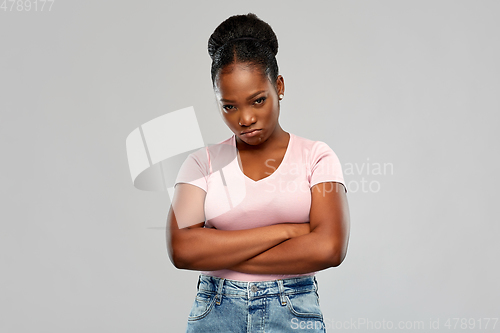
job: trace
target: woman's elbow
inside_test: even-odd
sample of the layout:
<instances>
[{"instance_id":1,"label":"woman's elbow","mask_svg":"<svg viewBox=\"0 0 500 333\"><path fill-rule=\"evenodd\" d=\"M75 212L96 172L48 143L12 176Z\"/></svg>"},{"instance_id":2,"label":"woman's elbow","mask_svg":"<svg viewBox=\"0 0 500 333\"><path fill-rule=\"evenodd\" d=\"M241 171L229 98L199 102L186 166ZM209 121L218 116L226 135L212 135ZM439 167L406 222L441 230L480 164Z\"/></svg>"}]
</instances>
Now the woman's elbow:
<instances>
[{"instance_id":1,"label":"woman's elbow","mask_svg":"<svg viewBox=\"0 0 500 333\"><path fill-rule=\"evenodd\" d=\"M182 257L182 256L179 255L177 251L173 251L170 256L170 259L175 268L180 269L184 269L186 268L186 264Z\"/></svg>"},{"instance_id":2,"label":"woman's elbow","mask_svg":"<svg viewBox=\"0 0 500 333\"><path fill-rule=\"evenodd\" d=\"M168 252L170 260L174 266L178 269L188 269L189 265L189 263L186 257L185 253L186 252L182 250L182 246L179 246L179 244L175 244L175 242L169 244L168 248Z\"/></svg>"},{"instance_id":3,"label":"woman's elbow","mask_svg":"<svg viewBox=\"0 0 500 333\"><path fill-rule=\"evenodd\" d=\"M347 251L347 247L334 246L330 252L327 258L327 264L331 267L336 267L340 265L344 260L346 256Z\"/></svg>"}]
</instances>

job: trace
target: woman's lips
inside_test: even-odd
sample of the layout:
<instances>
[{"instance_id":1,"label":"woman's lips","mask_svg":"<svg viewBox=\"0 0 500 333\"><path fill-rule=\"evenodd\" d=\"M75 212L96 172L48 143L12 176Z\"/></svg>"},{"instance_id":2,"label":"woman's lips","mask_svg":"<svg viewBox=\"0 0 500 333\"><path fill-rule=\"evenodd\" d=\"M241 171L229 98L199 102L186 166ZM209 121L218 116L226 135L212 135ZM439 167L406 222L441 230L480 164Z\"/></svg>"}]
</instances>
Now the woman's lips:
<instances>
[{"instance_id":1,"label":"woman's lips","mask_svg":"<svg viewBox=\"0 0 500 333\"><path fill-rule=\"evenodd\" d=\"M252 137L258 134L259 132L260 134L261 129L257 129L252 131L251 132L243 133L242 134L243 136L248 137Z\"/></svg>"}]
</instances>

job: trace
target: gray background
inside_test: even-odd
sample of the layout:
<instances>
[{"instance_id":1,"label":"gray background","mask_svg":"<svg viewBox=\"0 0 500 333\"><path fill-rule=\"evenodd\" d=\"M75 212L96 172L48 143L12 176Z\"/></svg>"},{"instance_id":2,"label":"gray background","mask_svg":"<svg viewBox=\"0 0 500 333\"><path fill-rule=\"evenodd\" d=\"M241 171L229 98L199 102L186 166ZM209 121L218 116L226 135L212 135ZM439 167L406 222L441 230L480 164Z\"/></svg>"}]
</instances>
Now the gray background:
<instances>
[{"instance_id":1,"label":"gray background","mask_svg":"<svg viewBox=\"0 0 500 333\"><path fill-rule=\"evenodd\" d=\"M351 235L347 258L341 266L318 273L320 299L326 322L366 319L375 322L423 321L428 329L429 320L439 320L440 330L448 331L444 325L448 318L474 318L478 327L478 318L499 317L498 216L498 119L500 88L499 1L270 1L256 1L238 4L233 1L188 2L140 1L55 1L50 11L0 11L1 202L0 281L0 332L182 332L196 291L197 272L176 270L168 259L164 230L169 201L167 193L135 190L130 177L125 147L126 136L140 125L163 114L193 105L206 143L215 143L232 135L217 112L210 79L210 59L206 50L207 39L218 24L230 15L253 12L272 25L280 41L278 60L286 86L280 119L283 129L300 136L328 143L345 167L355 167L344 175L350 189ZM378 163L393 166L380 175L366 169ZM361 191L362 182L374 184L371 190Z\"/></svg>"}]
</instances>

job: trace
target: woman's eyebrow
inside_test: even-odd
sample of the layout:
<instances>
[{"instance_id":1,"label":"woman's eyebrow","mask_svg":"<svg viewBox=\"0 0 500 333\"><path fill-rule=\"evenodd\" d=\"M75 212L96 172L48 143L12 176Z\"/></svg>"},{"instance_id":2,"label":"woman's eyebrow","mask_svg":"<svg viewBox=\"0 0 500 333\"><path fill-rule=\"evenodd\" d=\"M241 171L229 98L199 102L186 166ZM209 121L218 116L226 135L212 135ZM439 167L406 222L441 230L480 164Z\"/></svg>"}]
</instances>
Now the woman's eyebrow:
<instances>
[{"instance_id":1,"label":"woman's eyebrow","mask_svg":"<svg viewBox=\"0 0 500 333\"><path fill-rule=\"evenodd\" d=\"M259 91L253 94L248 97L247 96L247 100L251 100L252 99L258 95L266 91L264 90L260 90L262 91Z\"/></svg>"},{"instance_id":2,"label":"woman's eyebrow","mask_svg":"<svg viewBox=\"0 0 500 333\"><path fill-rule=\"evenodd\" d=\"M258 95L264 92L266 92L266 90L262 90L260 91L259 91L253 94L246 98L246 100L250 100L257 96ZM234 103L234 101L222 98L223 99L220 99L221 102L232 103Z\"/></svg>"}]
</instances>

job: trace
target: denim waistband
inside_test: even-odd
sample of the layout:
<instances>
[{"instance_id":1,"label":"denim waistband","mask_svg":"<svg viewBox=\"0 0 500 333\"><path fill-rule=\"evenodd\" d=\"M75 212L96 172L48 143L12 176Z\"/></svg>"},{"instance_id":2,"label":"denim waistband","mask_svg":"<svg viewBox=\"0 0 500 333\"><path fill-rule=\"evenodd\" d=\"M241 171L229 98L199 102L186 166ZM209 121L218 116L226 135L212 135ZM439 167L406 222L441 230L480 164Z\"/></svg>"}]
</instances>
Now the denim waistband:
<instances>
[{"instance_id":1,"label":"denim waistband","mask_svg":"<svg viewBox=\"0 0 500 333\"><path fill-rule=\"evenodd\" d=\"M199 274L197 290L205 292L216 293L219 299L222 295L227 296L241 296L249 298L256 298L266 296L280 295L284 302L284 296L294 294L313 291L317 292L318 288L317 281L315 276L309 276L289 278L266 281L262 281L250 282L227 279L219 277Z\"/></svg>"}]
</instances>

